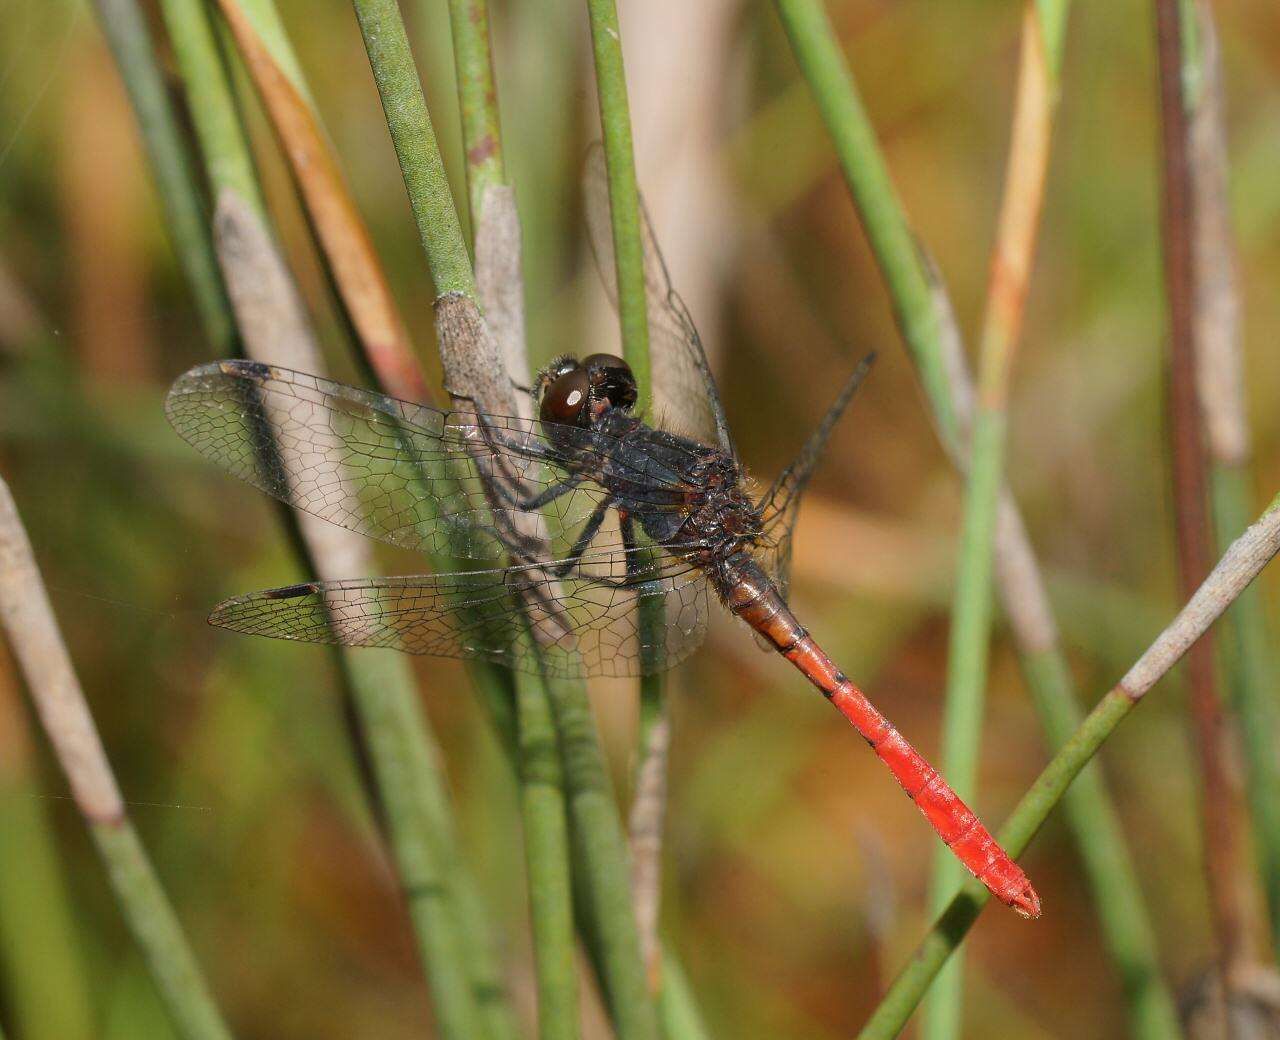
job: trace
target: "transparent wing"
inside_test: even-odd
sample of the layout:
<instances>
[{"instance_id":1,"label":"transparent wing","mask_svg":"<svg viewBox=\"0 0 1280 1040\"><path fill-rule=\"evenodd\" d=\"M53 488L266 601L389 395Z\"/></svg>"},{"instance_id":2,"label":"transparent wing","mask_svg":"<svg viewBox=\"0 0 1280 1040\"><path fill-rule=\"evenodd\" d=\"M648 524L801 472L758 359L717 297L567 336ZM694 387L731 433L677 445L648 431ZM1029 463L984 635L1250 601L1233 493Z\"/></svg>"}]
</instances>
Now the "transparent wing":
<instances>
[{"instance_id":1,"label":"transparent wing","mask_svg":"<svg viewBox=\"0 0 1280 1040\"><path fill-rule=\"evenodd\" d=\"M645 261L646 302L650 337L651 377L655 425L719 448L737 459L720 399L699 335L683 301L674 290L647 211L641 202L641 224ZM617 306L617 283L612 237L611 213L603 148L598 142L590 148L584 170L584 192L589 240L604 286L612 302Z\"/></svg>"},{"instance_id":2,"label":"transparent wing","mask_svg":"<svg viewBox=\"0 0 1280 1040\"><path fill-rule=\"evenodd\" d=\"M756 504L762 518L762 535L756 551L757 560L772 579L785 599L788 595L793 535L803 492L819 462L831 433L869 371L876 357L874 352L862 359L798 455Z\"/></svg>"},{"instance_id":3,"label":"transparent wing","mask_svg":"<svg viewBox=\"0 0 1280 1040\"><path fill-rule=\"evenodd\" d=\"M586 556L573 573L555 579L543 563L437 575L313 582L231 598L215 608L210 623L237 632L308 642L391 648L416 654L488 660L512 668L564 677L591 675L629 676L665 670L685 659L703 640L707 624L708 586L700 571L665 553L639 566L622 552ZM661 603L665 619L647 646L641 643L640 611Z\"/></svg>"},{"instance_id":4,"label":"transparent wing","mask_svg":"<svg viewBox=\"0 0 1280 1040\"><path fill-rule=\"evenodd\" d=\"M788 601L794 529L798 515L799 497L791 500L784 509L763 515L762 535L754 549L753 555L763 571L774 583L784 600Z\"/></svg>"},{"instance_id":5,"label":"transparent wing","mask_svg":"<svg viewBox=\"0 0 1280 1040\"><path fill-rule=\"evenodd\" d=\"M165 402L168 419L185 441L234 475L293 506L348 529L405 548L489 561L504 558L517 542L528 554L571 543L573 535L607 495L596 483L585 479L533 512L520 504L606 459L614 475L637 488L658 489L645 497L654 509L663 509L662 488L689 494L677 461L666 464L640 451L616 451L618 442L599 432L558 426L555 446L544 437L540 423L517 418L438 410L277 367L249 361L225 361L199 366L176 379ZM621 547L616 533L603 532L592 542L597 551Z\"/></svg>"}]
</instances>

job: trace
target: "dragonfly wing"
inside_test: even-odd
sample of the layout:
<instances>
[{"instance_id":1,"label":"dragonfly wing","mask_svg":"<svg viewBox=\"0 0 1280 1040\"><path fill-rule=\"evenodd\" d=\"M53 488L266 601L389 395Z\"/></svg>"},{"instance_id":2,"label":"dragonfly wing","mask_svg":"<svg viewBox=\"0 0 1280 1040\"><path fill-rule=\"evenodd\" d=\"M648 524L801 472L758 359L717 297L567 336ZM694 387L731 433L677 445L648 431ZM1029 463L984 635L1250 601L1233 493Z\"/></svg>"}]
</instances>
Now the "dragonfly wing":
<instances>
[{"instance_id":1,"label":"dragonfly wing","mask_svg":"<svg viewBox=\"0 0 1280 1040\"><path fill-rule=\"evenodd\" d=\"M832 431L870 369L876 357L873 353L862 359L796 458L783 472L757 504L762 520L762 538L756 552L758 562L777 586L785 600L789 587L793 535L802 495L819 461Z\"/></svg>"},{"instance_id":2,"label":"dragonfly wing","mask_svg":"<svg viewBox=\"0 0 1280 1040\"><path fill-rule=\"evenodd\" d=\"M752 554L761 568L774 584L785 602L789 602L789 591L795 523L798 517L800 500L798 496L789 501L784 509L764 516L761 537ZM765 649L774 650L773 646L761 644Z\"/></svg>"},{"instance_id":3,"label":"dragonfly wing","mask_svg":"<svg viewBox=\"0 0 1280 1040\"><path fill-rule=\"evenodd\" d=\"M216 606L209 623L238 632L306 642L392 648L416 654L486 660L508 667L562 677L593 675L630 676L664 670L684 660L702 641L706 628L709 589L701 572L672 557L627 566L625 553L612 551L582 559L580 569L560 579L550 575L544 563L437 575L313 582L236 597ZM641 645L639 613L657 605L664 610L665 621L652 645Z\"/></svg>"},{"instance_id":4,"label":"dragonfly wing","mask_svg":"<svg viewBox=\"0 0 1280 1040\"><path fill-rule=\"evenodd\" d=\"M717 446L736 459L720 397L700 338L682 298L675 292L647 210L642 201L640 214L644 253L647 315L650 334L651 378L656 425L707 444ZM608 296L617 307L617 284L612 235L611 211L603 147L597 142L589 151L584 173L584 189L588 234L595 260Z\"/></svg>"},{"instance_id":5,"label":"dragonfly wing","mask_svg":"<svg viewBox=\"0 0 1280 1040\"><path fill-rule=\"evenodd\" d=\"M535 512L521 511L517 502L565 482L568 450L600 451L605 438L574 429L559 437L565 451L549 445L537 423L517 418L444 411L394 399L306 374L250 361L224 361L196 367L175 381L166 400L166 415L179 434L203 454L239 478L294 506L338 525L403 548L481 560L500 560L522 536L542 544L525 548L547 552L546 546L572 544L573 534L608 495L596 484L584 481ZM636 477L646 485L661 483L662 476L648 468ZM596 548L617 546L603 534ZM505 489L507 498L495 497L494 488Z\"/></svg>"}]
</instances>

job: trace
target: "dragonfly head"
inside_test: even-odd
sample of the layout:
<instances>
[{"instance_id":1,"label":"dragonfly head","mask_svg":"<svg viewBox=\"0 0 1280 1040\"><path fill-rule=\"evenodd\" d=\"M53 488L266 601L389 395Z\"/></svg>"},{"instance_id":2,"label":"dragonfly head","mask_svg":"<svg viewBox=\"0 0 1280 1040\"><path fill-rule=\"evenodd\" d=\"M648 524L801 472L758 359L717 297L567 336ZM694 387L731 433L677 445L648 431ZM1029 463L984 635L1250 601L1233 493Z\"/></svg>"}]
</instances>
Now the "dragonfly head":
<instances>
[{"instance_id":1,"label":"dragonfly head","mask_svg":"<svg viewBox=\"0 0 1280 1040\"><path fill-rule=\"evenodd\" d=\"M587 428L610 407L629 412L637 400L637 384L629 366L621 357L597 353L580 360L568 355L556 359L539 374L535 382L534 395L538 402L541 421Z\"/></svg>"}]
</instances>

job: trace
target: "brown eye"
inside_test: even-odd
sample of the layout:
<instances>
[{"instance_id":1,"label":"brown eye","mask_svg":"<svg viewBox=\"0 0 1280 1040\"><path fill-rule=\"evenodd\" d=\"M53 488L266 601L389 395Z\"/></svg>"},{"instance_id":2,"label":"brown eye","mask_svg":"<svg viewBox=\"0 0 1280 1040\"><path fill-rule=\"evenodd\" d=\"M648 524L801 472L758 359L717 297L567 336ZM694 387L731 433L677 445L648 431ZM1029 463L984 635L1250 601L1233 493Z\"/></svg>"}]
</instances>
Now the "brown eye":
<instances>
[{"instance_id":1,"label":"brown eye","mask_svg":"<svg viewBox=\"0 0 1280 1040\"><path fill-rule=\"evenodd\" d=\"M590 382L586 368L576 368L559 376L550 383L542 396L540 414L541 421L570 425L579 425L589 400Z\"/></svg>"},{"instance_id":2,"label":"brown eye","mask_svg":"<svg viewBox=\"0 0 1280 1040\"><path fill-rule=\"evenodd\" d=\"M594 353L584 358L580 363L583 368L601 367L606 368L615 368L630 371L628 364L622 357L606 353Z\"/></svg>"},{"instance_id":3,"label":"brown eye","mask_svg":"<svg viewBox=\"0 0 1280 1040\"><path fill-rule=\"evenodd\" d=\"M590 385L595 396L607 400L613 407L625 410L629 409L636 403L637 397L636 381L630 367L622 357L604 353L588 355L581 363L590 376Z\"/></svg>"}]
</instances>

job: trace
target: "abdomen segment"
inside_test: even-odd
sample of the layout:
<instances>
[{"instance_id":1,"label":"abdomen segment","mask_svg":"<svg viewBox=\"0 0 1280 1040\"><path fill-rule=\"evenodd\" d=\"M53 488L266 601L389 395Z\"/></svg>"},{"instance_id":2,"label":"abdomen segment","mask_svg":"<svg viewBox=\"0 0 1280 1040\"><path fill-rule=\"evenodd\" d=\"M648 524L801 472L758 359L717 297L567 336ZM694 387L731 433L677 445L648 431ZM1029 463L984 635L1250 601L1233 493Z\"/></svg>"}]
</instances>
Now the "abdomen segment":
<instances>
[{"instance_id":1,"label":"abdomen segment","mask_svg":"<svg viewBox=\"0 0 1280 1040\"><path fill-rule=\"evenodd\" d=\"M752 626L818 687L868 742L938 834L965 867L987 887L996 898L1027 918L1037 918L1040 913L1040 901L1026 876L943 778L837 667L800 624L769 581L752 562L735 568L735 583L720 590L730 610Z\"/></svg>"}]
</instances>

